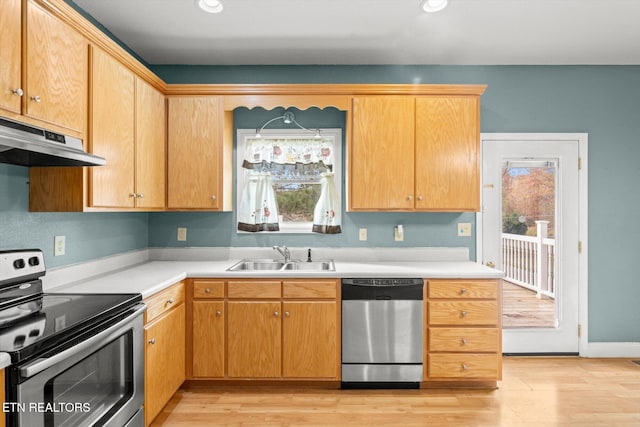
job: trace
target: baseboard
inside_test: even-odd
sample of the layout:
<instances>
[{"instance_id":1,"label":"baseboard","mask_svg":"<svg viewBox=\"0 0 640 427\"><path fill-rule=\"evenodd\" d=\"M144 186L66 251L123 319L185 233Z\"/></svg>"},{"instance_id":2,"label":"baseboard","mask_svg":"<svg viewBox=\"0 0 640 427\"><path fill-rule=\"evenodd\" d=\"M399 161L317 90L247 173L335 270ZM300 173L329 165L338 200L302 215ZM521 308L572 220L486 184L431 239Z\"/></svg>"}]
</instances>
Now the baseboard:
<instances>
[{"instance_id":1,"label":"baseboard","mask_svg":"<svg viewBox=\"0 0 640 427\"><path fill-rule=\"evenodd\" d=\"M582 357L596 358L600 357L605 358L640 358L640 342L589 342L581 355Z\"/></svg>"}]
</instances>

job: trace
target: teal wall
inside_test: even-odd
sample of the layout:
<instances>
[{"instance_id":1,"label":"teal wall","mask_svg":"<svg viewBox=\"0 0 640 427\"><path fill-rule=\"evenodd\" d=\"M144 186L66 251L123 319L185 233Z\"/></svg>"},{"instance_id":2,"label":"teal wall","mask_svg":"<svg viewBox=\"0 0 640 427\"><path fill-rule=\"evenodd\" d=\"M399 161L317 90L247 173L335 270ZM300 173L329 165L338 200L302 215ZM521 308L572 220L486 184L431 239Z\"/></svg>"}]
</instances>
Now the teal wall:
<instances>
[{"instance_id":1,"label":"teal wall","mask_svg":"<svg viewBox=\"0 0 640 427\"><path fill-rule=\"evenodd\" d=\"M488 84L481 103L481 132L584 132L589 134L589 340L595 342L640 342L640 337L640 287L636 278L637 244L640 240L640 227L634 226L640 206L640 192L636 189L640 178L640 106L640 66L403 66L381 65L374 66L154 66L153 70L168 83L379 83ZM473 245L454 236L456 221L473 221L470 216L446 214L345 214L345 232L340 236L315 236L312 244L358 246L357 227L367 227L370 231L369 246L394 246L389 233L394 224L403 221L407 227L407 244L456 246ZM312 245L307 237L234 236L232 214L171 214L150 214L149 229L151 245L175 245L176 226L187 226L194 245L268 245L276 243L295 245Z\"/></svg>"},{"instance_id":2,"label":"teal wall","mask_svg":"<svg viewBox=\"0 0 640 427\"><path fill-rule=\"evenodd\" d=\"M46 268L50 268L77 263L119 253L147 247L148 239L148 213L28 213L28 167L0 164L0 250L31 248L40 248L44 252ZM66 235L66 255L53 257L54 236Z\"/></svg>"},{"instance_id":3,"label":"teal wall","mask_svg":"<svg viewBox=\"0 0 640 427\"><path fill-rule=\"evenodd\" d=\"M635 266L640 229L634 226L640 206L640 192L636 189L640 178L640 106L640 66L394 66L246 66L228 67L154 66L153 70L169 83L453 83L489 84L482 98L481 125L482 132L585 132L589 134L589 339L593 342L640 342L640 293ZM188 246L266 246L285 243L294 246L363 246L357 239L357 229L364 226L370 230L367 245L395 247L391 234L393 225L403 223L407 229L405 246L468 246L474 254L472 239L455 237L455 222L473 222L473 214L347 214L343 215L344 233L338 236L288 236L238 235L234 234L233 213L120 213L42 214L28 213L28 169L16 166L0 165L0 249L36 246L46 250L46 263L51 267L73 263L148 246L178 246L175 236L177 226L188 226ZM52 258L53 235L67 235L67 256ZM312 111L312 120L334 120L332 113ZM270 114L253 110L242 114ZM259 116L241 119L252 122Z\"/></svg>"}]
</instances>

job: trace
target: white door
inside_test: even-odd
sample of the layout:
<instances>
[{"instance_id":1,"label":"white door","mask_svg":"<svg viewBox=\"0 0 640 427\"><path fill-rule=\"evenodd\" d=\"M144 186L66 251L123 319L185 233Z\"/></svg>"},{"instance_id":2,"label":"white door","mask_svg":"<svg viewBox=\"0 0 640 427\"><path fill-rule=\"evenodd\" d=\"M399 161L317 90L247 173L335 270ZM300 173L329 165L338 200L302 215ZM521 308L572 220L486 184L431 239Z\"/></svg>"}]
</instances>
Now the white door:
<instances>
[{"instance_id":1,"label":"white door","mask_svg":"<svg viewBox=\"0 0 640 427\"><path fill-rule=\"evenodd\" d=\"M535 135L482 134L482 180L481 247L479 251L483 263L505 271L503 290L503 353L579 353L580 227L580 185L579 168L580 140L542 134Z\"/></svg>"}]
</instances>

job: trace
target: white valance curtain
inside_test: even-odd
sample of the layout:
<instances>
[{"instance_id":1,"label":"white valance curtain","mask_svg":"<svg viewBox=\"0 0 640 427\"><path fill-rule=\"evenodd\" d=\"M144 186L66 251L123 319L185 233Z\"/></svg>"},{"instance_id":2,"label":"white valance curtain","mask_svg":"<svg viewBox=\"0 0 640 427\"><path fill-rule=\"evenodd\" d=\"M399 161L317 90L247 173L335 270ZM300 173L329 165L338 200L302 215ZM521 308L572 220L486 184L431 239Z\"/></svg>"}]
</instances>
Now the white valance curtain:
<instances>
[{"instance_id":1,"label":"white valance curtain","mask_svg":"<svg viewBox=\"0 0 640 427\"><path fill-rule=\"evenodd\" d=\"M328 234L341 233L340 218L340 202L332 174L334 158L333 138L246 138L244 153L238 153L242 158L242 165L246 178L240 201L238 215L238 230L251 232L266 231L279 231L277 203L272 181L285 182L300 182L321 183L321 193L314 211L313 232Z\"/></svg>"}]
</instances>

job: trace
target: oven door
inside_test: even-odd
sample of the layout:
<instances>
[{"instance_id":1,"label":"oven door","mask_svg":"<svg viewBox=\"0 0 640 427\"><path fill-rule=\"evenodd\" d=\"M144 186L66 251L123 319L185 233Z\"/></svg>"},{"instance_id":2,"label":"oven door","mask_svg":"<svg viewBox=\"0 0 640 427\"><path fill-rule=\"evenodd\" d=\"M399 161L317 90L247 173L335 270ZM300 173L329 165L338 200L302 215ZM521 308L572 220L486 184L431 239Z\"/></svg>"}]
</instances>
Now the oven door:
<instances>
[{"instance_id":1,"label":"oven door","mask_svg":"<svg viewBox=\"0 0 640 427\"><path fill-rule=\"evenodd\" d=\"M142 407L144 398L143 389L143 313L146 307L140 303L123 319L74 346L47 358L41 358L18 367L21 380L17 387L17 401L20 405L12 425L23 426L106 426L143 425Z\"/></svg>"}]
</instances>

